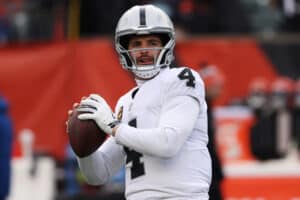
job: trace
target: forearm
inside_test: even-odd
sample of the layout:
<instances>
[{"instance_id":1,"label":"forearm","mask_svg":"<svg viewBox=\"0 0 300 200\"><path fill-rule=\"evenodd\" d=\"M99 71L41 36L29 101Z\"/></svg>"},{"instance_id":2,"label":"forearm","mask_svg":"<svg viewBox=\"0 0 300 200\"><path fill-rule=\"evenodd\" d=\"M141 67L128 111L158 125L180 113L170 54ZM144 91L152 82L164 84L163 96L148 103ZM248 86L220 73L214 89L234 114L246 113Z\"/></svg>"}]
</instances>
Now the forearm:
<instances>
[{"instance_id":1,"label":"forearm","mask_svg":"<svg viewBox=\"0 0 300 200\"><path fill-rule=\"evenodd\" d=\"M117 143L121 144L125 146L133 149L139 152L161 157L171 157L176 155L191 132L197 119L199 112L199 104L196 100L191 97L183 96L176 99L169 103L168 108L162 115L159 123L158 128L148 129L144 129L131 127L125 124L121 124L116 131L115 136Z\"/></svg>"},{"instance_id":2,"label":"forearm","mask_svg":"<svg viewBox=\"0 0 300 200\"><path fill-rule=\"evenodd\" d=\"M81 158L76 157L79 165L79 167L87 182L92 185L101 185L106 183L110 178L110 174L108 169L106 165L105 164L104 158L101 152L97 151L87 157Z\"/></svg>"},{"instance_id":3,"label":"forearm","mask_svg":"<svg viewBox=\"0 0 300 200\"><path fill-rule=\"evenodd\" d=\"M119 171L119 170L124 163L124 157L125 155L123 151L123 147L117 144L116 143L114 138L111 137L105 141L100 147L100 148L89 156L82 158L77 158L78 163L80 168L88 183L94 185L99 185L104 184L111 179L114 174Z\"/></svg>"},{"instance_id":4,"label":"forearm","mask_svg":"<svg viewBox=\"0 0 300 200\"><path fill-rule=\"evenodd\" d=\"M121 144L125 146L133 149L139 152L148 154L160 157L171 157L176 154L181 146L181 142L179 136L180 138L178 131L169 127L152 129L139 129L131 127L127 125L120 126L116 135L117 141Z\"/></svg>"}]
</instances>

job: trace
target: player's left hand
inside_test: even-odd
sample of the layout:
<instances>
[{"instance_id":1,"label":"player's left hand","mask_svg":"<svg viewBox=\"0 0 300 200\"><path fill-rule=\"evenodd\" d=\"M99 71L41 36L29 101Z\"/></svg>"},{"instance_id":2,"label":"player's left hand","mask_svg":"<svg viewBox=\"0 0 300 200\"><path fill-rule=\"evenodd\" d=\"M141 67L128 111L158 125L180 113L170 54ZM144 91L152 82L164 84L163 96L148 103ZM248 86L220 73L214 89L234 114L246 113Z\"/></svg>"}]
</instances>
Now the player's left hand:
<instances>
[{"instance_id":1,"label":"player's left hand","mask_svg":"<svg viewBox=\"0 0 300 200\"><path fill-rule=\"evenodd\" d=\"M79 105L77 109L80 112L84 112L77 117L81 120L87 120L91 119L94 120L99 127L101 129L105 132L110 135L112 135L113 131L113 129L119 122L115 117L110 107L104 99L100 96L96 94L92 94L87 98L82 100Z\"/></svg>"}]
</instances>

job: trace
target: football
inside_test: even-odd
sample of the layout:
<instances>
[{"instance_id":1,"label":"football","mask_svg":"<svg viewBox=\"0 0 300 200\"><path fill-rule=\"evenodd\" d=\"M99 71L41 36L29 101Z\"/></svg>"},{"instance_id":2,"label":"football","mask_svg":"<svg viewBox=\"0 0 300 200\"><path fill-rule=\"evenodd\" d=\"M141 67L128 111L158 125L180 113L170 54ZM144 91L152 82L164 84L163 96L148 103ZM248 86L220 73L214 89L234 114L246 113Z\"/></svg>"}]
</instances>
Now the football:
<instances>
[{"instance_id":1,"label":"football","mask_svg":"<svg viewBox=\"0 0 300 200\"><path fill-rule=\"evenodd\" d=\"M70 144L75 154L79 157L85 157L89 155L98 149L99 146L104 142L107 137L107 134L101 130L93 120L81 120L76 117L81 113L75 109L74 109L68 120L67 130Z\"/></svg>"}]
</instances>

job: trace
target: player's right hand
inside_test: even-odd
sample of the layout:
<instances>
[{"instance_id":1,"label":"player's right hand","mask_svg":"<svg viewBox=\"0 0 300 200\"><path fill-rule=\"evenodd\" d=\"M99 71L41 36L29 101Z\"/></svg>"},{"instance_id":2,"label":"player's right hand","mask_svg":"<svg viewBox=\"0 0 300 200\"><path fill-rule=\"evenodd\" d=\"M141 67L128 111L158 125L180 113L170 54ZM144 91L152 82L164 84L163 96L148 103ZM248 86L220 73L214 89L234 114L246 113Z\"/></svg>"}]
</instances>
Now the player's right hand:
<instances>
[{"instance_id":1,"label":"player's right hand","mask_svg":"<svg viewBox=\"0 0 300 200\"><path fill-rule=\"evenodd\" d=\"M112 135L113 129L118 123L118 121L115 117L110 107L104 99L100 96L95 94L91 94L88 98L82 100L77 110L84 113L81 114L77 117L81 120L87 120L91 119L95 121L98 126L105 132L110 135Z\"/></svg>"}]
</instances>

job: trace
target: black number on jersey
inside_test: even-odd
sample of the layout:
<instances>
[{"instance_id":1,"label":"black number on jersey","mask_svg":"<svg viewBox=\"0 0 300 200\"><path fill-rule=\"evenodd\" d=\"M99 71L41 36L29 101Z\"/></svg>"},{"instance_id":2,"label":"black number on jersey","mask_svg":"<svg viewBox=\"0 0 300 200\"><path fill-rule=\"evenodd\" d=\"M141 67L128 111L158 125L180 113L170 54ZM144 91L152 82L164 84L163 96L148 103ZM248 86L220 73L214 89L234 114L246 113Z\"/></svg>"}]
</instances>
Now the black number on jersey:
<instances>
[{"instance_id":1,"label":"black number on jersey","mask_svg":"<svg viewBox=\"0 0 300 200\"><path fill-rule=\"evenodd\" d=\"M186 68L184 68L180 73L178 76L180 80L183 80L187 79L186 85L189 87L195 87L195 78L192 73L190 69Z\"/></svg>"},{"instance_id":2,"label":"black number on jersey","mask_svg":"<svg viewBox=\"0 0 300 200\"><path fill-rule=\"evenodd\" d=\"M132 162L131 171L131 179L132 179L136 178L145 174L145 171L144 164L145 163L141 162L141 157L144 155L140 153L130 149L126 147L124 147L124 149L127 155L126 162L127 165L130 162ZM132 119L128 124L133 127L137 127L136 120L137 119Z\"/></svg>"}]
</instances>

